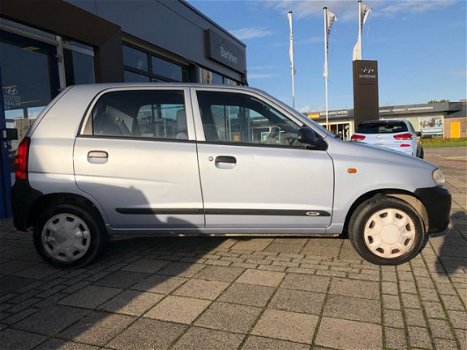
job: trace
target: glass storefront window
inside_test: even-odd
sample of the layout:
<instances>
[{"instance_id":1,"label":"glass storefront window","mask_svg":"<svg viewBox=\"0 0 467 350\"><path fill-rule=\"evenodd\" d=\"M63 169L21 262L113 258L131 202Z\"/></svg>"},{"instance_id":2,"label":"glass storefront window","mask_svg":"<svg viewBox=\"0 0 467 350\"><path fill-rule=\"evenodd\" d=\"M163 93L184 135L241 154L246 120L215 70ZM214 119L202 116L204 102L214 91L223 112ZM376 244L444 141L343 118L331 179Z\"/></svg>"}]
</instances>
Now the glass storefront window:
<instances>
[{"instance_id":1,"label":"glass storefront window","mask_svg":"<svg viewBox=\"0 0 467 350\"><path fill-rule=\"evenodd\" d=\"M125 70L124 73L124 81L127 82L149 82L150 80L151 79L147 76L140 74L139 74Z\"/></svg>"},{"instance_id":2,"label":"glass storefront window","mask_svg":"<svg viewBox=\"0 0 467 350\"><path fill-rule=\"evenodd\" d=\"M64 51L65 69L66 81L66 85L91 84L95 83L94 72L94 65L93 56L87 55L73 50L65 49Z\"/></svg>"},{"instance_id":3,"label":"glass storefront window","mask_svg":"<svg viewBox=\"0 0 467 350\"><path fill-rule=\"evenodd\" d=\"M152 73L159 76L165 77L171 80L180 82L183 81L183 73L182 66L173 63L163 59L156 57L152 56Z\"/></svg>"},{"instance_id":4,"label":"glass storefront window","mask_svg":"<svg viewBox=\"0 0 467 350\"><path fill-rule=\"evenodd\" d=\"M127 46L123 46L123 59L124 65L133 68L144 71L148 71L148 56L146 53L136 49Z\"/></svg>"}]
</instances>

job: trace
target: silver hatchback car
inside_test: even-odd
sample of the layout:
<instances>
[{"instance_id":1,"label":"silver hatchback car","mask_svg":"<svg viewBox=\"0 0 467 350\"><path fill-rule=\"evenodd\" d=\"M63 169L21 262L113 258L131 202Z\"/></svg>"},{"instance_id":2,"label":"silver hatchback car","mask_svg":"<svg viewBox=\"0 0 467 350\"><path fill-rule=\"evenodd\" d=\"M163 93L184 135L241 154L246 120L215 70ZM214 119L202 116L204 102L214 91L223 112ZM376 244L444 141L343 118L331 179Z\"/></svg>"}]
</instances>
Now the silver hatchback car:
<instances>
[{"instance_id":1,"label":"silver hatchback car","mask_svg":"<svg viewBox=\"0 0 467 350\"><path fill-rule=\"evenodd\" d=\"M337 139L317 124L263 92L251 88L187 84L96 84L70 87L53 100L37 119L19 146L15 166L17 180L12 191L15 228L26 231L32 227L35 246L44 260L59 266L83 265L93 260L102 249L106 240L115 235L253 235L333 236L347 234L358 254L374 264L398 264L406 262L418 254L428 234L445 230L449 222L451 196L445 188L443 174L435 165L400 153Z\"/></svg>"}]
</instances>

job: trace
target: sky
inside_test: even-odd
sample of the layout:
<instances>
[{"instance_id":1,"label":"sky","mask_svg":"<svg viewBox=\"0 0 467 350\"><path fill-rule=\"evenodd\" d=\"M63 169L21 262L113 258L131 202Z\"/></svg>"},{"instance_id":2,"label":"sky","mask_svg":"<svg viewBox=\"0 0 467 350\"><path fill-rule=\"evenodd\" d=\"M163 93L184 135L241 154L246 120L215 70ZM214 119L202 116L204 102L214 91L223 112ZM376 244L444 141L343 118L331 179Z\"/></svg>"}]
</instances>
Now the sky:
<instances>
[{"instance_id":1,"label":"sky","mask_svg":"<svg viewBox=\"0 0 467 350\"><path fill-rule=\"evenodd\" d=\"M356 0L299 1L290 0L190 0L188 2L246 44L248 80L250 86L261 89L292 106L292 93L289 54L289 30L287 11L293 11L296 107L300 112L321 111L325 108L325 91L323 73L324 58L323 9L324 5L338 17L333 25L329 40L329 110L353 108L352 51L358 35L358 4ZM368 0L363 3L373 8L363 28L362 41L362 59L378 61L379 77L379 106L427 103L428 101L446 99L454 102L466 98L467 71L466 64L466 36L467 0L462 0Z\"/></svg>"}]
</instances>

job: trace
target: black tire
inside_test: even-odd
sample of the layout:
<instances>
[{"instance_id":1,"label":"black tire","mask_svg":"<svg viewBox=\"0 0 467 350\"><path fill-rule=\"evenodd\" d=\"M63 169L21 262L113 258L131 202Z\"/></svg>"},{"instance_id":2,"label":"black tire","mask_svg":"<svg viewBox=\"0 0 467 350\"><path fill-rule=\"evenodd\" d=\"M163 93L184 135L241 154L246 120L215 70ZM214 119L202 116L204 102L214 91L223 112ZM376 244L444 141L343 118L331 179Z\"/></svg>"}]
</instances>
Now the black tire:
<instances>
[{"instance_id":1,"label":"black tire","mask_svg":"<svg viewBox=\"0 0 467 350\"><path fill-rule=\"evenodd\" d=\"M34 228L33 237L35 248L44 260L56 266L63 267L81 267L87 265L99 255L104 246L106 238L105 229L100 218L93 209L83 205L69 204L61 204L49 208L40 215L37 220ZM77 253L77 250L71 253L72 257L67 259L65 253L59 253L57 249L51 243L47 244L46 239L53 236L50 227L55 221L58 226L60 221L75 222L78 228L79 235L76 241L83 245L83 249ZM85 231L85 236L81 233ZM47 228L44 227L47 223Z\"/></svg>"},{"instance_id":2,"label":"black tire","mask_svg":"<svg viewBox=\"0 0 467 350\"><path fill-rule=\"evenodd\" d=\"M416 256L424 245L425 241L425 226L418 212L410 205L406 202L397 198L388 196L376 196L360 204L354 212L350 220L348 233L351 243L354 248L365 260L378 265L397 265L407 262ZM404 250L408 249L401 254L402 250L391 248L385 252L383 248L378 248L377 242L373 242L372 234L367 232L367 238L365 238L365 230L370 231L375 223L374 218L384 218L384 212L386 209L396 214L395 218L402 213L412 220L412 222L403 227L413 238L405 240L404 245ZM393 255L395 257L381 257L384 253ZM369 247L372 243L376 243L373 248L374 252ZM389 224L384 227L389 227ZM379 212L382 214L375 214Z\"/></svg>"},{"instance_id":3,"label":"black tire","mask_svg":"<svg viewBox=\"0 0 467 350\"><path fill-rule=\"evenodd\" d=\"M422 159L424 159L424 151L423 147L420 147L420 151L418 157Z\"/></svg>"}]
</instances>

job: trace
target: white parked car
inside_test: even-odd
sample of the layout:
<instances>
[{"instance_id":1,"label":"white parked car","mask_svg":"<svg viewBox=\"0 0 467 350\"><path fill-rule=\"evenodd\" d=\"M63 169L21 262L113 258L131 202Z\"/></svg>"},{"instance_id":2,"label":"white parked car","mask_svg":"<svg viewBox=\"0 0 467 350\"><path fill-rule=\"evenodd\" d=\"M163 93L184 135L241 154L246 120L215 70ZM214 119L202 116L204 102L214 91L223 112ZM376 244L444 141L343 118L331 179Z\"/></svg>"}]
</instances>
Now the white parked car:
<instances>
[{"instance_id":1,"label":"white parked car","mask_svg":"<svg viewBox=\"0 0 467 350\"><path fill-rule=\"evenodd\" d=\"M376 264L401 264L415 257L422 247L428 234L445 230L449 222L451 195L444 186L444 175L435 165L406 155L358 143L349 143L336 138L312 121L263 92L251 88L189 84L97 84L70 87L55 98L37 119L19 146L16 161L16 181L12 191L12 204L16 229L26 231L32 227L35 246L44 260L59 266L82 265L91 262L102 249L107 238L119 235L255 235L334 236L347 233L354 247L362 257Z\"/></svg>"},{"instance_id":2,"label":"white parked car","mask_svg":"<svg viewBox=\"0 0 467 350\"><path fill-rule=\"evenodd\" d=\"M355 141L383 147L421 158L425 155L421 144L419 140L420 133L415 131L414 128L410 122L406 120L372 120L359 123L354 134L353 134L350 141Z\"/></svg>"}]
</instances>

